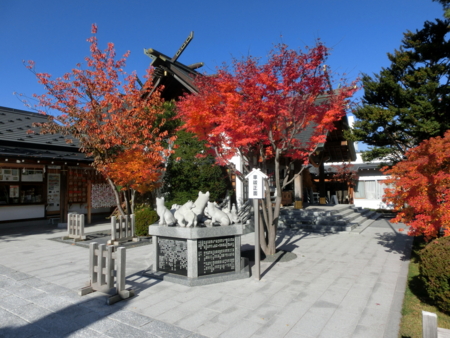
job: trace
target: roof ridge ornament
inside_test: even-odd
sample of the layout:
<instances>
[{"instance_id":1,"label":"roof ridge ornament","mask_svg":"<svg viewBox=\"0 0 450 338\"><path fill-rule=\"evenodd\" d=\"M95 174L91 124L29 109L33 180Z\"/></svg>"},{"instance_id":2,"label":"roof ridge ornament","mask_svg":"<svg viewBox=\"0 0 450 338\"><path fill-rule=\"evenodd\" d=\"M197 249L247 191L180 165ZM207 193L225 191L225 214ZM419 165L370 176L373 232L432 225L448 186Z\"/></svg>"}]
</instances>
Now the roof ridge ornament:
<instances>
[{"instance_id":1,"label":"roof ridge ornament","mask_svg":"<svg viewBox=\"0 0 450 338\"><path fill-rule=\"evenodd\" d=\"M186 48L192 40L194 37L194 30L193 32L192 30L187 38L175 54L172 58L171 61L174 62L176 61Z\"/></svg>"}]
</instances>

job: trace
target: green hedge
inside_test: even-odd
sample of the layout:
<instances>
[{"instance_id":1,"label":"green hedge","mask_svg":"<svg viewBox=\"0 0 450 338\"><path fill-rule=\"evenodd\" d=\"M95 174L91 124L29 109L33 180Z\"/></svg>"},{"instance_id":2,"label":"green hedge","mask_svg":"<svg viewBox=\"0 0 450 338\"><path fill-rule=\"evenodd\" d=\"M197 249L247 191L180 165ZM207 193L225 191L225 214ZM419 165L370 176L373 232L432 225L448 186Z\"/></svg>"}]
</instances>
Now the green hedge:
<instances>
[{"instance_id":1,"label":"green hedge","mask_svg":"<svg viewBox=\"0 0 450 338\"><path fill-rule=\"evenodd\" d=\"M421 251L420 258L420 274L430 298L434 300L436 306L445 313L450 313L450 237L442 237L431 242Z\"/></svg>"},{"instance_id":2,"label":"green hedge","mask_svg":"<svg viewBox=\"0 0 450 338\"><path fill-rule=\"evenodd\" d=\"M158 216L156 211L148 207L145 207L135 211L135 232L137 236L148 236L148 226L154 223L158 220Z\"/></svg>"}]
</instances>

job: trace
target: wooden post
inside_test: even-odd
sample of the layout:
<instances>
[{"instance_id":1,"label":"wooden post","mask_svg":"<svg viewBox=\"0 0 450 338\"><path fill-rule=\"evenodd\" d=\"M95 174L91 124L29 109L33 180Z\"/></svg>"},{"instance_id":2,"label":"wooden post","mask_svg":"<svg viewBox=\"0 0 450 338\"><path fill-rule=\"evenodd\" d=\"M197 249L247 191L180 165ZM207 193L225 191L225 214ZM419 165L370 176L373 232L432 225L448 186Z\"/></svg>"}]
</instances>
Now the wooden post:
<instances>
[{"instance_id":1,"label":"wooden post","mask_svg":"<svg viewBox=\"0 0 450 338\"><path fill-rule=\"evenodd\" d=\"M60 172L60 222L63 223L67 222L67 216L69 208L68 197L68 170L66 165L62 165L62 169Z\"/></svg>"},{"instance_id":2,"label":"wooden post","mask_svg":"<svg viewBox=\"0 0 450 338\"><path fill-rule=\"evenodd\" d=\"M258 199L264 199L264 192L265 181L268 176L261 172L260 169L253 169L246 177L248 181L248 189L249 199L253 199L254 217L255 243L255 275L259 282L260 278L260 241L259 208L259 204ZM265 193L270 193L267 190Z\"/></svg>"},{"instance_id":3,"label":"wooden post","mask_svg":"<svg viewBox=\"0 0 450 338\"><path fill-rule=\"evenodd\" d=\"M88 180L87 183L87 218L88 224L91 224L91 220L92 220L91 216L92 212L92 203L91 199L92 187L91 180Z\"/></svg>"},{"instance_id":4,"label":"wooden post","mask_svg":"<svg viewBox=\"0 0 450 338\"><path fill-rule=\"evenodd\" d=\"M321 163L319 167L319 204L321 205L325 205L326 203L326 196L325 179L325 175L324 164L322 160Z\"/></svg>"},{"instance_id":5,"label":"wooden post","mask_svg":"<svg viewBox=\"0 0 450 338\"><path fill-rule=\"evenodd\" d=\"M259 229L259 203L258 199L253 199L254 215L255 238L255 276L259 282L260 279L260 252Z\"/></svg>"},{"instance_id":6,"label":"wooden post","mask_svg":"<svg viewBox=\"0 0 450 338\"><path fill-rule=\"evenodd\" d=\"M302 178L302 174L299 175L294 178L294 208L297 209L302 209L303 189Z\"/></svg>"}]
</instances>

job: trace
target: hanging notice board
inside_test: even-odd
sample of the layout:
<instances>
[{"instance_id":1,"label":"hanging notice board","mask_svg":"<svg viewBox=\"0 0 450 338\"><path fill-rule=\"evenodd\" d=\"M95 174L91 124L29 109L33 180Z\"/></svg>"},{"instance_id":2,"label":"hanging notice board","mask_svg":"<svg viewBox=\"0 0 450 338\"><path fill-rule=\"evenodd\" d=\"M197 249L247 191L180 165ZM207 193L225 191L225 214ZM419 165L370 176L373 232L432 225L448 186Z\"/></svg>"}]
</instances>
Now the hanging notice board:
<instances>
[{"instance_id":1,"label":"hanging notice board","mask_svg":"<svg viewBox=\"0 0 450 338\"><path fill-rule=\"evenodd\" d=\"M0 181L19 181L19 169L1 169L0 167Z\"/></svg>"},{"instance_id":2,"label":"hanging notice board","mask_svg":"<svg viewBox=\"0 0 450 338\"><path fill-rule=\"evenodd\" d=\"M47 178L47 211L59 211L60 209L60 174L56 173L48 173Z\"/></svg>"}]
</instances>

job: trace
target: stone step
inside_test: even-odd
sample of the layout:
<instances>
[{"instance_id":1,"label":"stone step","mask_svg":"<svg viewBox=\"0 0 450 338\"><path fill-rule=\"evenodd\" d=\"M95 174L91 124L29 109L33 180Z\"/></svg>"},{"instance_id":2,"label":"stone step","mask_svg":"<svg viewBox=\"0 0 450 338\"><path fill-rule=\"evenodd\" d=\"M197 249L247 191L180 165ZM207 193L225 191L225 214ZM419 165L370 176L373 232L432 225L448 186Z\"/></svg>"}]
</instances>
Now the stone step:
<instances>
[{"instance_id":1,"label":"stone step","mask_svg":"<svg viewBox=\"0 0 450 338\"><path fill-rule=\"evenodd\" d=\"M344 219L349 222L352 222L361 217L363 217L371 210L366 209L360 212L354 212L345 216Z\"/></svg>"},{"instance_id":2,"label":"stone step","mask_svg":"<svg viewBox=\"0 0 450 338\"><path fill-rule=\"evenodd\" d=\"M330 232L336 233L337 232L342 232L351 231L348 227L347 225L322 225L314 224L310 225L304 224L296 224L296 225L288 229L297 230L302 230L312 232L319 232L323 233Z\"/></svg>"},{"instance_id":3,"label":"stone step","mask_svg":"<svg viewBox=\"0 0 450 338\"><path fill-rule=\"evenodd\" d=\"M358 234L362 233L365 230L374 222L380 217L383 215L375 212L376 211L371 211L369 215L367 215L366 219L362 222L354 229L353 229L351 233Z\"/></svg>"},{"instance_id":4,"label":"stone step","mask_svg":"<svg viewBox=\"0 0 450 338\"><path fill-rule=\"evenodd\" d=\"M280 211L279 229L292 229L316 232L354 232L362 226L367 227L366 224L371 224L379 215L372 211L360 207L356 207L349 205L343 205L341 206L335 206L333 210L319 211L313 207L309 210L308 209L304 210L287 209Z\"/></svg>"},{"instance_id":5,"label":"stone step","mask_svg":"<svg viewBox=\"0 0 450 338\"><path fill-rule=\"evenodd\" d=\"M345 209L339 212L339 216L340 215L344 217L352 214L356 212L355 211L353 208L347 208L349 209Z\"/></svg>"},{"instance_id":6,"label":"stone step","mask_svg":"<svg viewBox=\"0 0 450 338\"><path fill-rule=\"evenodd\" d=\"M372 216L375 216L376 212L375 211L367 210L367 212L359 214L359 216L351 222L353 223L357 223L360 224L369 219L371 219Z\"/></svg>"}]
</instances>

